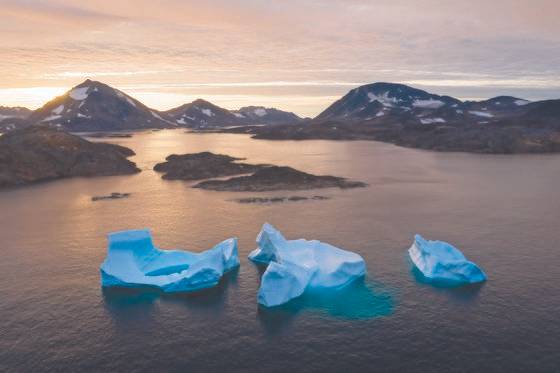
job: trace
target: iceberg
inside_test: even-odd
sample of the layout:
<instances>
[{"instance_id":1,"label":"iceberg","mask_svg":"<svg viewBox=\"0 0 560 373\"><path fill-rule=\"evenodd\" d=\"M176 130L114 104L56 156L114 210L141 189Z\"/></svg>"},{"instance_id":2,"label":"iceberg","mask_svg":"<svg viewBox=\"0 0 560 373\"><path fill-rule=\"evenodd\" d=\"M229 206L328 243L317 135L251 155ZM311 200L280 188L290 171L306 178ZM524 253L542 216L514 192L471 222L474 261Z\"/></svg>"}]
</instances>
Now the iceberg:
<instances>
[{"instance_id":1,"label":"iceberg","mask_svg":"<svg viewBox=\"0 0 560 373\"><path fill-rule=\"evenodd\" d=\"M261 279L261 283L257 298L259 303L267 307L279 306L303 294L306 289L339 289L364 276L366 272L366 266L363 258L359 255L316 240L309 241L304 239L292 240L285 239L281 233L270 224L265 223L257 237L257 248L249 254L249 259L255 262L269 264Z\"/></svg>"},{"instance_id":2,"label":"iceberg","mask_svg":"<svg viewBox=\"0 0 560 373\"><path fill-rule=\"evenodd\" d=\"M444 284L455 285L469 284L481 282L486 280L486 275L476 264L466 259L462 252L450 244L442 241L431 241L424 239L421 235L417 234L414 239L414 241L408 252L411 259L416 268L422 273L424 277L431 281Z\"/></svg>"},{"instance_id":3,"label":"iceberg","mask_svg":"<svg viewBox=\"0 0 560 373\"><path fill-rule=\"evenodd\" d=\"M101 283L103 287L133 287L152 286L160 289L165 292L187 292L199 290L215 286L219 281L224 273L239 266L236 238L230 238L205 251L198 253L179 250L162 250L154 247L149 229L116 232L108 234L108 250L106 258L100 267L101 277Z\"/></svg>"}]
</instances>

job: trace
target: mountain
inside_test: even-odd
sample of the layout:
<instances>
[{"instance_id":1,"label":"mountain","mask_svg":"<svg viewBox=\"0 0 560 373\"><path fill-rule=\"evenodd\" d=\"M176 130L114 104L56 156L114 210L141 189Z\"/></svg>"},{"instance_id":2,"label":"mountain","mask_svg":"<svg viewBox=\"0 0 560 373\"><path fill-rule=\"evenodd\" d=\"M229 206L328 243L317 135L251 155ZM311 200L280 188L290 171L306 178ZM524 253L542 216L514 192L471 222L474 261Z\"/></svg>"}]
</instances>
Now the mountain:
<instances>
[{"instance_id":1,"label":"mountain","mask_svg":"<svg viewBox=\"0 0 560 373\"><path fill-rule=\"evenodd\" d=\"M340 140L375 140L389 142L404 146L443 151L458 151L490 153L560 152L560 99L534 102L510 96L501 96L481 101L462 101L452 97L438 95L401 84L375 83L353 89L313 119L299 124L264 127L248 127L232 129L226 132L253 133L255 138L285 140L323 139Z\"/></svg>"},{"instance_id":2,"label":"mountain","mask_svg":"<svg viewBox=\"0 0 560 373\"><path fill-rule=\"evenodd\" d=\"M164 128L175 127L174 123L165 118L164 114L150 108L126 94L105 84L88 79L61 96L57 97L35 111L29 116L29 120L33 123L57 127L72 131L108 131L153 128Z\"/></svg>"},{"instance_id":3,"label":"mountain","mask_svg":"<svg viewBox=\"0 0 560 373\"><path fill-rule=\"evenodd\" d=\"M302 119L293 113L287 112L272 108L267 108L259 106L250 106L231 111L220 107L202 99L198 99L189 103L167 111L164 113L176 123L181 126L200 129L208 128L223 127L246 125L269 125L295 123L299 123Z\"/></svg>"},{"instance_id":4,"label":"mountain","mask_svg":"<svg viewBox=\"0 0 560 373\"><path fill-rule=\"evenodd\" d=\"M13 117L7 117L9 118L0 119L0 133L2 133L12 131L18 129L25 128L31 125L32 124L27 118Z\"/></svg>"},{"instance_id":5,"label":"mountain","mask_svg":"<svg viewBox=\"0 0 560 373\"><path fill-rule=\"evenodd\" d=\"M524 122L535 127L546 127L560 129L560 98L555 100L548 100L529 103L525 105L523 110L517 119L517 122Z\"/></svg>"},{"instance_id":6,"label":"mountain","mask_svg":"<svg viewBox=\"0 0 560 373\"><path fill-rule=\"evenodd\" d=\"M524 106L530 103L530 101L510 96L499 96L487 100L479 101L466 101L463 106L465 110L472 110L489 111L493 113L503 113L507 115L511 115L515 112L522 111Z\"/></svg>"},{"instance_id":7,"label":"mountain","mask_svg":"<svg viewBox=\"0 0 560 373\"><path fill-rule=\"evenodd\" d=\"M404 123L426 125L437 124L441 125L453 123L459 125L476 123L481 124L521 115L530 107L530 101L510 96L501 96L482 101L462 101L452 97L434 94L401 84L385 83L374 83L356 88L331 105L314 119L315 122L326 121L361 122L368 121L381 124L398 123Z\"/></svg>"},{"instance_id":8,"label":"mountain","mask_svg":"<svg viewBox=\"0 0 560 373\"><path fill-rule=\"evenodd\" d=\"M0 120L2 120L8 118L22 118L24 119L28 117L32 112L31 110L24 107L10 107L0 106Z\"/></svg>"},{"instance_id":9,"label":"mountain","mask_svg":"<svg viewBox=\"0 0 560 373\"><path fill-rule=\"evenodd\" d=\"M228 110L215 105L202 99L198 99L192 102L167 111L164 113L178 125L193 128L218 127L247 124L246 123Z\"/></svg>"},{"instance_id":10,"label":"mountain","mask_svg":"<svg viewBox=\"0 0 560 373\"><path fill-rule=\"evenodd\" d=\"M256 106L249 106L233 111L222 108L207 101L200 99L167 111L161 112L150 108L123 92L100 82L94 81L88 79L64 94L48 102L42 107L34 111L23 108L0 107L0 132L6 132L36 124L59 128L75 132L132 130L136 129L185 127L200 129L250 125L259 125L297 123L303 121L296 114L275 109Z\"/></svg>"},{"instance_id":11,"label":"mountain","mask_svg":"<svg viewBox=\"0 0 560 373\"><path fill-rule=\"evenodd\" d=\"M102 143L92 143L80 137L46 126L31 126L27 128L12 131L0 137L0 188L18 186L44 181L76 176L103 176L132 174L140 171L133 162L129 161L127 157L134 155L133 150L117 145Z\"/></svg>"},{"instance_id":12,"label":"mountain","mask_svg":"<svg viewBox=\"0 0 560 373\"><path fill-rule=\"evenodd\" d=\"M318 121L331 120L343 120L348 121L369 120L391 116L397 116L408 117L417 116L444 108L455 108L462 104L460 100L447 96L431 94L425 91L400 84L386 83L374 83L353 89L340 99L336 101L314 119Z\"/></svg>"},{"instance_id":13,"label":"mountain","mask_svg":"<svg viewBox=\"0 0 560 373\"><path fill-rule=\"evenodd\" d=\"M302 122L302 119L294 113L280 110L273 108L267 108L260 106L248 106L232 112L235 116L249 123L256 124L290 124Z\"/></svg>"},{"instance_id":14,"label":"mountain","mask_svg":"<svg viewBox=\"0 0 560 373\"><path fill-rule=\"evenodd\" d=\"M22 128L27 126L30 124L27 119L32 112L31 110L23 107L10 107L0 106L0 133L9 131L13 130L17 128Z\"/></svg>"}]
</instances>

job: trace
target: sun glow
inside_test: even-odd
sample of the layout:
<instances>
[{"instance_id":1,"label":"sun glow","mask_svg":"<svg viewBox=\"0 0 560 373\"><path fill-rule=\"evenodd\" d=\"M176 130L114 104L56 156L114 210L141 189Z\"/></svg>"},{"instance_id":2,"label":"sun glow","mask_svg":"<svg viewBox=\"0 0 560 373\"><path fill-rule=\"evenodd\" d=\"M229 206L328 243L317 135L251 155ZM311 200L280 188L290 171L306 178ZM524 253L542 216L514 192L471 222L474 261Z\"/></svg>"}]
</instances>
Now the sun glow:
<instances>
[{"instance_id":1,"label":"sun glow","mask_svg":"<svg viewBox=\"0 0 560 373\"><path fill-rule=\"evenodd\" d=\"M6 106L24 106L30 109L35 109L40 107L50 100L57 96L61 95L68 90L68 87L30 87L26 88L6 88L0 89L0 104Z\"/></svg>"}]
</instances>

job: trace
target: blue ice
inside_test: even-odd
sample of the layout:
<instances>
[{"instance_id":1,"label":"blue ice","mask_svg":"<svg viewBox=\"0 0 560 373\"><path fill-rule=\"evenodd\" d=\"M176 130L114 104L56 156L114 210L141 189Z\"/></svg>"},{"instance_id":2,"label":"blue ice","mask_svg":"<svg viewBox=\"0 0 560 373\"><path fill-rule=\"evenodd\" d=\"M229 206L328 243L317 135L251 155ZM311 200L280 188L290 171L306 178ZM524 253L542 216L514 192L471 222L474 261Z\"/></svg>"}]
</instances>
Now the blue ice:
<instances>
[{"instance_id":1,"label":"blue ice","mask_svg":"<svg viewBox=\"0 0 560 373\"><path fill-rule=\"evenodd\" d=\"M269 264L262 277L257 299L260 304L269 307L281 305L303 294L306 289L339 289L364 276L366 272L366 266L363 258L359 255L316 240L309 241L304 239L292 240L285 239L281 233L271 225L266 223L257 237L257 249L250 253L249 257L252 261Z\"/></svg>"},{"instance_id":2,"label":"blue ice","mask_svg":"<svg viewBox=\"0 0 560 373\"><path fill-rule=\"evenodd\" d=\"M166 292L188 292L208 288L216 285L224 273L239 266L239 260L237 250L237 238L228 239L205 251L198 253L179 250L162 250L154 247L149 229L142 230L131 230L112 233L108 234L108 253L100 268L102 286L107 287L117 286L122 287L134 287L151 286L156 287Z\"/></svg>"},{"instance_id":3,"label":"blue ice","mask_svg":"<svg viewBox=\"0 0 560 373\"><path fill-rule=\"evenodd\" d=\"M413 263L423 276L429 280L445 284L456 285L478 283L486 280L486 275L476 264L466 259L462 252L450 244L442 241L431 241L424 239L421 235L417 234L414 239L414 241L408 252Z\"/></svg>"}]
</instances>

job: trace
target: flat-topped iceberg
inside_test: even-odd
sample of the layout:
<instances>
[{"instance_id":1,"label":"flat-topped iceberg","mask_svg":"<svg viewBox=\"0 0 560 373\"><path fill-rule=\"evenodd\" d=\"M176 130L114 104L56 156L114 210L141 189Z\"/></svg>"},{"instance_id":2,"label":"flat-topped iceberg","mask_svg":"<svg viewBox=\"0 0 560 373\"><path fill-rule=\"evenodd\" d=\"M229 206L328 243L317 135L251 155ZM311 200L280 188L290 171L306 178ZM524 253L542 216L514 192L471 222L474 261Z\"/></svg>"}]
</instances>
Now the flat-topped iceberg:
<instances>
[{"instance_id":1,"label":"flat-topped iceberg","mask_svg":"<svg viewBox=\"0 0 560 373\"><path fill-rule=\"evenodd\" d=\"M256 262L269 264L261 280L261 284L258 294L258 302L263 305L269 307L281 305L301 295L307 289L327 289L340 288L365 275L366 271L366 266L363 258L359 255L316 240L309 241L304 239L292 240L286 240L281 233L270 224L264 224L261 231L257 237L257 249L250 253L249 258Z\"/></svg>"},{"instance_id":2,"label":"flat-topped iceberg","mask_svg":"<svg viewBox=\"0 0 560 373\"><path fill-rule=\"evenodd\" d=\"M153 246L150 230L130 230L121 232L109 233L108 238L108 253L100 268L102 286L107 287L117 286L124 287L154 286L166 292L188 292L211 287L216 285L224 273L239 266L236 238L227 239L210 249L199 253L177 250L161 250Z\"/></svg>"},{"instance_id":3,"label":"flat-topped iceberg","mask_svg":"<svg viewBox=\"0 0 560 373\"><path fill-rule=\"evenodd\" d=\"M476 264L466 259L462 252L450 244L442 241L431 241L424 239L421 235L416 234L412 245L409 250L409 255L413 263L426 279L443 284L456 285L478 283L486 280L486 275Z\"/></svg>"}]
</instances>

